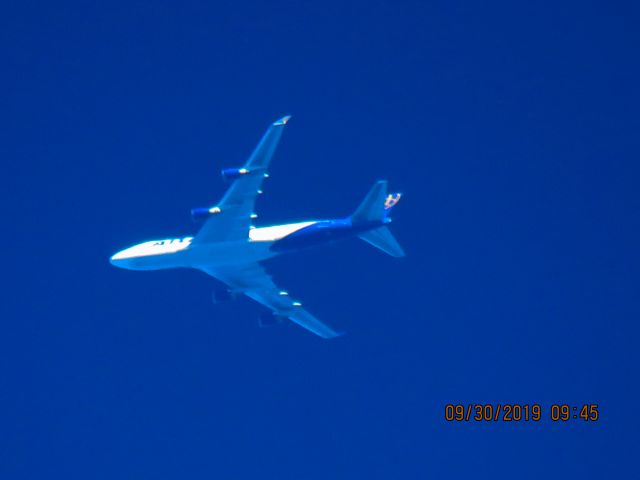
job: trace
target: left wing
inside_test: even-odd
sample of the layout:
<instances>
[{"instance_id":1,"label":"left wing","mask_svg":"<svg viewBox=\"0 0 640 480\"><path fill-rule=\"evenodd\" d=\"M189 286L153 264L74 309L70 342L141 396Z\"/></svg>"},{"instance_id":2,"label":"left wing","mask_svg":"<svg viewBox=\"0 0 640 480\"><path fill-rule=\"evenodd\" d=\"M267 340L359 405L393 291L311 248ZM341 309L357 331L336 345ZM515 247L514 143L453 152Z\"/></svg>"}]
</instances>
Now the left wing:
<instances>
[{"instance_id":1,"label":"left wing","mask_svg":"<svg viewBox=\"0 0 640 480\"><path fill-rule=\"evenodd\" d=\"M268 166L282 134L283 129L291 116L286 116L271 125L244 166L237 170L242 173L234 180L218 205L210 210L218 213L209 217L193 240L193 244L204 243L209 243L247 239L253 216L256 196L260 193L260 188L264 179L267 175Z\"/></svg>"},{"instance_id":2,"label":"left wing","mask_svg":"<svg viewBox=\"0 0 640 480\"><path fill-rule=\"evenodd\" d=\"M324 338L332 338L342 334L334 330L303 309L300 303L292 300L287 293L276 286L271 277L260 264L252 263L233 267L215 268L201 268L204 272L225 283L234 291L242 293L272 310L275 315L286 317L292 321L312 332Z\"/></svg>"}]
</instances>

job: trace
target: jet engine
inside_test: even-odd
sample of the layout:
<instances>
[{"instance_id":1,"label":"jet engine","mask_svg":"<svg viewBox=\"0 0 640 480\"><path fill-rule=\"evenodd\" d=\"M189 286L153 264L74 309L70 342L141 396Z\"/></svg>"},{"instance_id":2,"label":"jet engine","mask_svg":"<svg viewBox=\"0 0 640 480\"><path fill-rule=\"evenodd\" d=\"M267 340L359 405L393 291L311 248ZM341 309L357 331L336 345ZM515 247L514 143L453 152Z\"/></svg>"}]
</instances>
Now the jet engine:
<instances>
[{"instance_id":1,"label":"jet engine","mask_svg":"<svg viewBox=\"0 0 640 480\"><path fill-rule=\"evenodd\" d=\"M249 169L243 168L224 168L221 172L223 179L228 180L233 180L238 178L244 175L251 173Z\"/></svg>"},{"instance_id":2,"label":"jet engine","mask_svg":"<svg viewBox=\"0 0 640 480\"><path fill-rule=\"evenodd\" d=\"M191 209L191 216L193 221L196 222L204 220L213 215L217 214L221 212L220 208L216 207L210 208L198 207Z\"/></svg>"}]
</instances>

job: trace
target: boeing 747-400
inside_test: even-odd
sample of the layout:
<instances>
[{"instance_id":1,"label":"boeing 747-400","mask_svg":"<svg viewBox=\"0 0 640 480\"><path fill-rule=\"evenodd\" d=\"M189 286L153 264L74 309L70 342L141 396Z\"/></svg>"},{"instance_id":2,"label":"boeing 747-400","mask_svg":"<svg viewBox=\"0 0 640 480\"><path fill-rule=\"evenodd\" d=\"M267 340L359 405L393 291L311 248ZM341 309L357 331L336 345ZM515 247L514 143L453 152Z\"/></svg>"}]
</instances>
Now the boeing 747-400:
<instances>
[{"instance_id":1,"label":"boeing 747-400","mask_svg":"<svg viewBox=\"0 0 640 480\"><path fill-rule=\"evenodd\" d=\"M222 170L223 177L232 183L219 203L211 208L194 208L191 212L194 220L203 223L195 237L147 241L122 250L111 257L112 265L131 270L155 270L184 267L199 269L227 285L227 289L213 296L218 299L242 293L268 308L269 312L261 317L261 324L274 323L287 318L323 338L337 337L340 333L323 323L307 311L284 290L277 287L260 262L283 253L330 242L350 236L357 236L395 258L405 254L388 228L392 208L400 200L401 194L387 194L387 181L376 182L353 214L345 218L329 220L313 220L256 228L252 224L256 217L254 207L256 198L260 193L263 180L268 177L267 169L283 130L290 117L286 116L271 125L245 165L240 168L229 168Z\"/></svg>"}]
</instances>

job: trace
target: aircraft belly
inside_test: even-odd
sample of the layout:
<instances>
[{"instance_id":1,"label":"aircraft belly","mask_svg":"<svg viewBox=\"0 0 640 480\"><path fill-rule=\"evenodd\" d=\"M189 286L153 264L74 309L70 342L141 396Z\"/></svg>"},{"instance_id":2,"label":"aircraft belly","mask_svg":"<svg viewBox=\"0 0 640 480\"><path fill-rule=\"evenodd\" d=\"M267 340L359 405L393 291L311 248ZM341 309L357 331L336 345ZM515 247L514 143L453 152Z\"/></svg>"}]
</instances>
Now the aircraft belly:
<instances>
[{"instance_id":1,"label":"aircraft belly","mask_svg":"<svg viewBox=\"0 0 640 480\"><path fill-rule=\"evenodd\" d=\"M370 229L379 227L382 224L378 222L364 222L354 225L350 219L339 219L337 220L325 220L316 222L304 228L298 230L283 238L276 241L271 248L277 252L281 252L297 250L307 248L340 240L357 234Z\"/></svg>"},{"instance_id":2,"label":"aircraft belly","mask_svg":"<svg viewBox=\"0 0 640 480\"><path fill-rule=\"evenodd\" d=\"M278 254L270 250L270 247L273 242L257 242L243 241L223 244L201 245L191 248L187 251L186 266L192 267L243 264L258 262L263 261Z\"/></svg>"}]
</instances>

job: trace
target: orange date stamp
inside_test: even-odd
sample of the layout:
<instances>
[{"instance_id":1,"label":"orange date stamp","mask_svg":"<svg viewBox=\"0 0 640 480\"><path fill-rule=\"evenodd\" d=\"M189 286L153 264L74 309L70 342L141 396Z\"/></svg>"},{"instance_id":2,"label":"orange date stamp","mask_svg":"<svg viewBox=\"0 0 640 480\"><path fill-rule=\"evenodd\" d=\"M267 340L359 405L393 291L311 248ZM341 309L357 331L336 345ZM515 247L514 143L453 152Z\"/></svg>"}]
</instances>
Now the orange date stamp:
<instances>
[{"instance_id":1,"label":"orange date stamp","mask_svg":"<svg viewBox=\"0 0 640 480\"><path fill-rule=\"evenodd\" d=\"M583 404L579 405L561 404L551 404L548 408L538 404L478 404L470 403L468 404L446 404L444 410L444 417L447 422L538 422L544 419L548 419L554 422L568 422L574 420L580 420L588 422L599 421L600 415L598 404Z\"/></svg>"}]
</instances>

